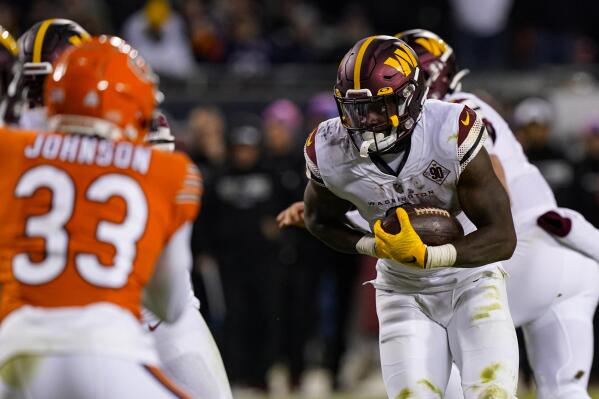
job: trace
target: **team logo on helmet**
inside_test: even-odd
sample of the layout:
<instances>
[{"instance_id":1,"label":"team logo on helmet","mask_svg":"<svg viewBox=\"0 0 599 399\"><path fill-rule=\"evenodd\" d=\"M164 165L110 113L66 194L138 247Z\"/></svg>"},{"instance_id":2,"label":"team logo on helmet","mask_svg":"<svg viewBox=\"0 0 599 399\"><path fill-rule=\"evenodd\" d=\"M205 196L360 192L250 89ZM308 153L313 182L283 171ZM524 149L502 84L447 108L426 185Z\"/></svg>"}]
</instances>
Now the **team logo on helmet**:
<instances>
[{"instance_id":1,"label":"team logo on helmet","mask_svg":"<svg viewBox=\"0 0 599 399\"><path fill-rule=\"evenodd\" d=\"M395 50L393 55L385 60L383 64L390 66L394 68L405 76L411 75L413 69L417 67L417 62L415 58L409 49L406 49L406 45L402 43L401 46L402 47Z\"/></svg>"},{"instance_id":2,"label":"team logo on helmet","mask_svg":"<svg viewBox=\"0 0 599 399\"><path fill-rule=\"evenodd\" d=\"M425 76L426 83L429 88L428 94L429 98L441 99L448 94L460 90L461 84L461 80L468 72L468 70L459 70L456 62L456 58L452 48L441 38L432 32L421 29L412 29L397 34L396 37L406 42L410 47L414 49L417 55Z\"/></svg>"},{"instance_id":3,"label":"team logo on helmet","mask_svg":"<svg viewBox=\"0 0 599 399\"><path fill-rule=\"evenodd\" d=\"M371 36L357 42L344 57L338 70L334 93L341 121L362 158L374 153L382 153L399 147L399 143L413 131L419 117L426 94L426 87L417 54L405 42L391 36Z\"/></svg>"},{"instance_id":4,"label":"team logo on helmet","mask_svg":"<svg viewBox=\"0 0 599 399\"><path fill-rule=\"evenodd\" d=\"M436 40L432 38L420 37L415 40L415 43L417 43L427 50L430 53L436 57L440 56L442 54L447 50L447 46L444 42L440 40Z\"/></svg>"}]
</instances>

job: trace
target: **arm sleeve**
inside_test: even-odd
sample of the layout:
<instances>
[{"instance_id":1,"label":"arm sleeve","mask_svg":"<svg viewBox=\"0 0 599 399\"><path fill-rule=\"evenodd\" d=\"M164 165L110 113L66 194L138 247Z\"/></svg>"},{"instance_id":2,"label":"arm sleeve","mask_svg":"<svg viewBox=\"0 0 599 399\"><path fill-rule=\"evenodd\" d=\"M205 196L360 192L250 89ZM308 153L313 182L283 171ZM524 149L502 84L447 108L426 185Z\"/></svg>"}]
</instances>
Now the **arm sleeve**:
<instances>
[{"instance_id":1,"label":"arm sleeve","mask_svg":"<svg viewBox=\"0 0 599 399\"><path fill-rule=\"evenodd\" d=\"M487 134L485 126L481 118L472 109L465 105L459 117L458 124L457 157L459 164L459 170L460 174L463 172L469 163L478 153L485 144L487 138Z\"/></svg>"},{"instance_id":2,"label":"arm sleeve","mask_svg":"<svg viewBox=\"0 0 599 399\"><path fill-rule=\"evenodd\" d=\"M487 138L484 143L484 147L490 155L495 153L495 147L496 135L494 123L492 121L495 117L500 118L504 125L505 123L492 109L493 115L485 115L486 111L483 112L484 109L488 110L491 109L488 105L484 106L477 104L482 101L477 98L476 100L467 98L456 97L450 100L453 103L462 104L474 111L479 118L480 118L486 129L487 134Z\"/></svg>"},{"instance_id":3,"label":"arm sleeve","mask_svg":"<svg viewBox=\"0 0 599 399\"><path fill-rule=\"evenodd\" d=\"M163 250L156 264L153 276L145 287L143 304L158 317L167 322L172 323L179 318L188 302L191 290L192 292L190 273L192 262L190 243L192 228L192 222L186 222L173 235Z\"/></svg>"},{"instance_id":4,"label":"arm sleeve","mask_svg":"<svg viewBox=\"0 0 599 399\"><path fill-rule=\"evenodd\" d=\"M316 138L318 127L309 134L304 147L304 155L306 162L306 174L308 178L318 185L325 187L325 185L318 167L318 163L316 153Z\"/></svg>"},{"instance_id":5,"label":"arm sleeve","mask_svg":"<svg viewBox=\"0 0 599 399\"><path fill-rule=\"evenodd\" d=\"M178 179L177 187L173 199L174 212L170 232L175 232L180 226L189 221L193 222L196 218L199 212L201 204L201 200L203 193L203 182L200 171L194 163L186 158L185 167L181 174L175 175L174 179Z\"/></svg>"}]
</instances>

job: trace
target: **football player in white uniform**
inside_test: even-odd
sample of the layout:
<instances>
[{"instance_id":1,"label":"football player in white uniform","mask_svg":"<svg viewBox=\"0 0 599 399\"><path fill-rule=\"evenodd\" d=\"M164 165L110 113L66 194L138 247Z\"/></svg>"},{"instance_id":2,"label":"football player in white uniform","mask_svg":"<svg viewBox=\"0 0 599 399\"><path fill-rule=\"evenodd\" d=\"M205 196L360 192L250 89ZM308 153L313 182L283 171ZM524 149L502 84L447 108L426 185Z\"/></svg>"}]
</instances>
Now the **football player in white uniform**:
<instances>
[{"instance_id":1,"label":"football player in white uniform","mask_svg":"<svg viewBox=\"0 0 599 399\"><path fill-rule=\"evenodd\" d=\"M367 254L378 258L376 279L372 283L376 288L377 309L380 325L380 348L383 377L389 398L438 398L445 390L453 360L461 371L466 398L492 397L515 398L518 361L517 341L507 302L503 269L498 262L512 256L516 243L508 196L493 171L489 157L483 146L487 134L482 120L467 106L425 99L427 90L417 55L403 41L389 36L371 36L358 42L344 57L339 67L335 95L341 117L322 122L308 137L305 150L309 180L305 192L305 223L310 232L326 244L342 252ZM443 208L456 215L463 212L476 226L466 235L446 245L426 246L410 224L402 204L423 204ZM364 234L347 226L345 214L353 205L367 221L375 234ZM401 224L401 232L394 235L382 231L379 220L389 212L396 212Z\"/></svg>"},{"instance_id":2,"label":"football player in white uniform","mask_svg":"<svg viewBox=\"0 0 599 399\"><path fill-rule=\"evenodd\" d=\"M407 42L417 53L429 86L429 97L466 105L475 111L485 124L490 137L485 146L489 153L496 172L504 184L510 196L514 223L518 238L518 245L512 258L502 263L511 277L507 280L507 290L514 324L523 328L529 360L535 376L538 399L588 399L587 387L593 354L593 317L599 296L599 268L597 268L599 232L580 215L574 211L557 207L553 193L536 167L530 164L508 125L494 109L473 94L461 91L460 79L466 74L458 70L451 47L432 32L416 29L395 35Z\"/></svg>"},{"instance_id":3,"label":"football player in white uniform","mask_svg":"<svg viewBox=\"0 0 599 399\"><path fill-rule=\"evenodd\" d=\"M189 303L179 320L170 324L164 323L148 310L144 310L143 315L145 325L152 333L165 374L188 392L199 398L232 399L232 392L219 350L207 325L199 311L199 301L196 297L191 286L189 286ZM171 152L175 150L175 139L171 132L167 119L161 112L156 112L145 141L163 151Z\"/></svg>"},{"instance_id":4,"label":"football player in white uniform","mask_svg":"<svg viewBox=\"0 0 599 399\"><path fill-rule=\"evenodd\" d=\"M190 281L186 288L189 292L188 305L179 320L173 324L164 324L147 309L143 309L143 318L145 326L151 334L156 344L163 371L179 386L195 397L221 399L232 399L232 393L220 354L208 327L199 311L199 301L194 295ZM89 39L89 34L76 22L65 19L48 19L34 25L19 38L19 47L17 72L11 84L9 94L0 107L3 120L7 123L30 129L43 129L47 127L46 108L43 101L43 86L45 78L53 72L52 63L67 49ZM174 138L163 114L156 112L145 141L165 151L174 151Z\"/></svg>"}]
</instances>

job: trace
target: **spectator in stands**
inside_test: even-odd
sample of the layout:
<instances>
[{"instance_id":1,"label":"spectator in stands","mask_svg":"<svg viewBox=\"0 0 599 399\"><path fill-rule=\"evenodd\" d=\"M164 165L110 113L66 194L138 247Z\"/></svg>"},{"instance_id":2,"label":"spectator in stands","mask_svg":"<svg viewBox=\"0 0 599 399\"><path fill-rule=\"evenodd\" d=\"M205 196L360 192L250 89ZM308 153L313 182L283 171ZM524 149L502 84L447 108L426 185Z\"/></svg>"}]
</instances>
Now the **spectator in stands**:
<instances>
[{"instance_id":1,"label":"spectator in stands","mask_svg":"<svg viewBox=\"0 0 599 399\"><path fill-rule=\"evenodd\" d=\"M266 373L272 362L272 325L274 321L272 268L274 251L268 226L274 218L273 204L277 194L272 176L262 165L260 158L261 133L257 126L243 125L232 129L229 138L229 160L222 172L213 177L213 184L205 191L203 216L207 224L205 239L209 241L212 254L218 263L224 289L226 308L225 326L222 354L233 388L251 388L261 390L266 389Z\"/></svg>"},{"instance_id":2,"label":"spectator in stands","mask_svg":"<svg viewBox=\"0 0 599 399\"><path fill-rule=\"evenodd\" d=\"M559 205L567 205L571 200L571 192L569 188L573 180L573 168L563 152L551 143L551 132L554 111L551 104L546 100L539 98L527 98L519 103L514 110L513 119L516 135L531 163L537 166L553 190Z\"/></svg>"},{"instance_id":3,"label":"spectator in stands","mask_svg":"<svg viewBox=\"0 0 599 399\"><path fill-rule=\"evenodd\" d=\"M189 153L192 159L202 171L205 183L218 168L222 167L225 161L226 155L225 132L225 120L221 110L215 107L206 107L202 106L191 110L188 120Z\"/></svg>"},{"instance_id":4,"label":"spectator in stands","mask_svg":"<svg viewBox=\"0 0 599 399\"><path fill-rule=\"evenodd\" d=\"M599 120L594 120L588 126L583 134L585 154L584 159L575 165L575 182L573 187L575 201L572 206L583 214L589 221L599 228Z\"/></svg>"},{"instance_id":5,"label":"spectator in stands","mask_svg":"<svg viewBox=\"0 0 599 399\"><path fill-rule=\"evenodd\" d=\"M123 36L128 41L139 51L158 74L171 78L183 79L189 76L194 70L194 63L190 45L186 35L184 22L180 15L172 9L168 0L148 0L143 8L128 18L123 27Z\"/></svg>"},{"instance_id":6,"label":"spectator in stands","mask_svg":"<svg viewBox=\"0 0 599 399\"><path fill-rule=\"evenodd\" d=\"M286 8L285 19L281 27L273 33L272 38L273 52L272 57L274 62L284 63L285 62L315 62L320 59L319 48L323 46L323 30L321 26L320 13L316 7L307 3L300 2Z\"/></svg>"},{"instance_id":7,"label":"spectator in stands","mask_svg":"<svg viewBox=\"0 0 599 399\"><path fill-rule=\"evenodd\" d=\"M276 307L275 312L277 319L275 334L275 348L278 361L288 366L292 387L298 387L305 367L305 355L306 343L315 325L317 304L315 300L318 277L307 258L308 254L303 254L300 247L301 241L310 237L304 232L293 229L279 230L276 225L272 225L278 235L275 248L276 254L273 267L276 281L274 291ZM277 212L303 196L304 181L304 162L298 137L299 132L302 127L303 117L298 106L290 100L280 99L269 104L262 113L262 123L265 139L265 164L273 177L278 193L273 204Z\"/></svg>"},{"instance_id":8,"label":"spectator in stands","mask_svg":"<svg viewBox=\"0 0 599 399\"><path fill-rule=\"evenodd\" d=\"M87 30L90 34L95 35L113 33L114 29L110 11L104 0L63 0L64 10L66 18L76 21ZM52 16L55 16L55 9Z\"/></svg>"},{"instance_id":9,"label":"spectator in stands","mask_svg":"<svg viewBox=\"0 0 599 399\"><path fill-rule=\"evenodd\" d=\"M507 35L506 30L508 23L508 17L514 0L451 0L453 20L456 32L454 43L456 51L460 58L460 64L473 69L488 68L497 68L505 65L507 53Z\"/></svg>"},{"instance_id":10,"label":"spectator in stands","mask_svg":"<svg viewBox=\"0 0 599 399\"><path fill-rule=\"evenodd\" d=\"M337 106L333 97L333 93L329 91L325 91L315 95L309 100L306 111L306 122L307 130L310 131L316 128L319 123L328 119L333 118L338 116Z\"/></svg>"},{"instance_id":11,"label":"spectator in stands","mask_svg":"<svg viewBox=\"0 0 599 399\"><path fill-rule=\"evenodd\" d=\"M183 0L181 8L182 14L187 24L191 44L195 60L201 62L220 62L224 60L226 45L224 37L224 33L217 20L210 11L204 0Z\"/></svg>"},{"instance_id":12,"label":"spectator in stands","mask_svg":"<svg viewBox=\"0 0 599 399\"><path fill-rule=\"evenodd\" d=\"M211 208L216 204L209 200L202 205L202 217L197 218L195 222L192 237L192 248L194 255L194 269L192 275L195 292L202 302L201 310L220 345L223 338L223 326L225 315L225 307L222 282L214 250L215 242L218 238L213 235L211 230L216 222L211 219L213 212ZM197 107L189 113L187 125L187 152L202 172L204 192L213 193L214 180L223 167L226 159L225 128L225 121L222 112L217 107Z\"/></svg>"}]
</instances>

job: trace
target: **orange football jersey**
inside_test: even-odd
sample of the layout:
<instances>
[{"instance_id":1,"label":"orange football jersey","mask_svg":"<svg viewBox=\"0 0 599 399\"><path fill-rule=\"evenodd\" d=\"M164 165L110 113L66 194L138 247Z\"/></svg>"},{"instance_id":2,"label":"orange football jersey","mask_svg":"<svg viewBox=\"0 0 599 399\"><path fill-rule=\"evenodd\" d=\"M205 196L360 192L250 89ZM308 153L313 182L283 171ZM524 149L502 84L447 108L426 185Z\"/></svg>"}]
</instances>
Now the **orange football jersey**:
<instances>
[{"instance_id":1,"label":"orange football jersey","mask_svg":"<svg viewBox=\"0 0 599 399\"><path fill-rule=\"evenodd\" d=\"M76 307L98 302L111 302L129 310L139 318L142 290L153 274L155 262L171 236L185 222L194 220L199 208L201 192L201 178L195 165L182 153L168 153L154 150L147 146L126 141L114 141L88 136L29 132L17 130L0 129L0 166L3 176L0 183L0 320L23 304L41 307Z\"/></svg>"}]
</instances>

